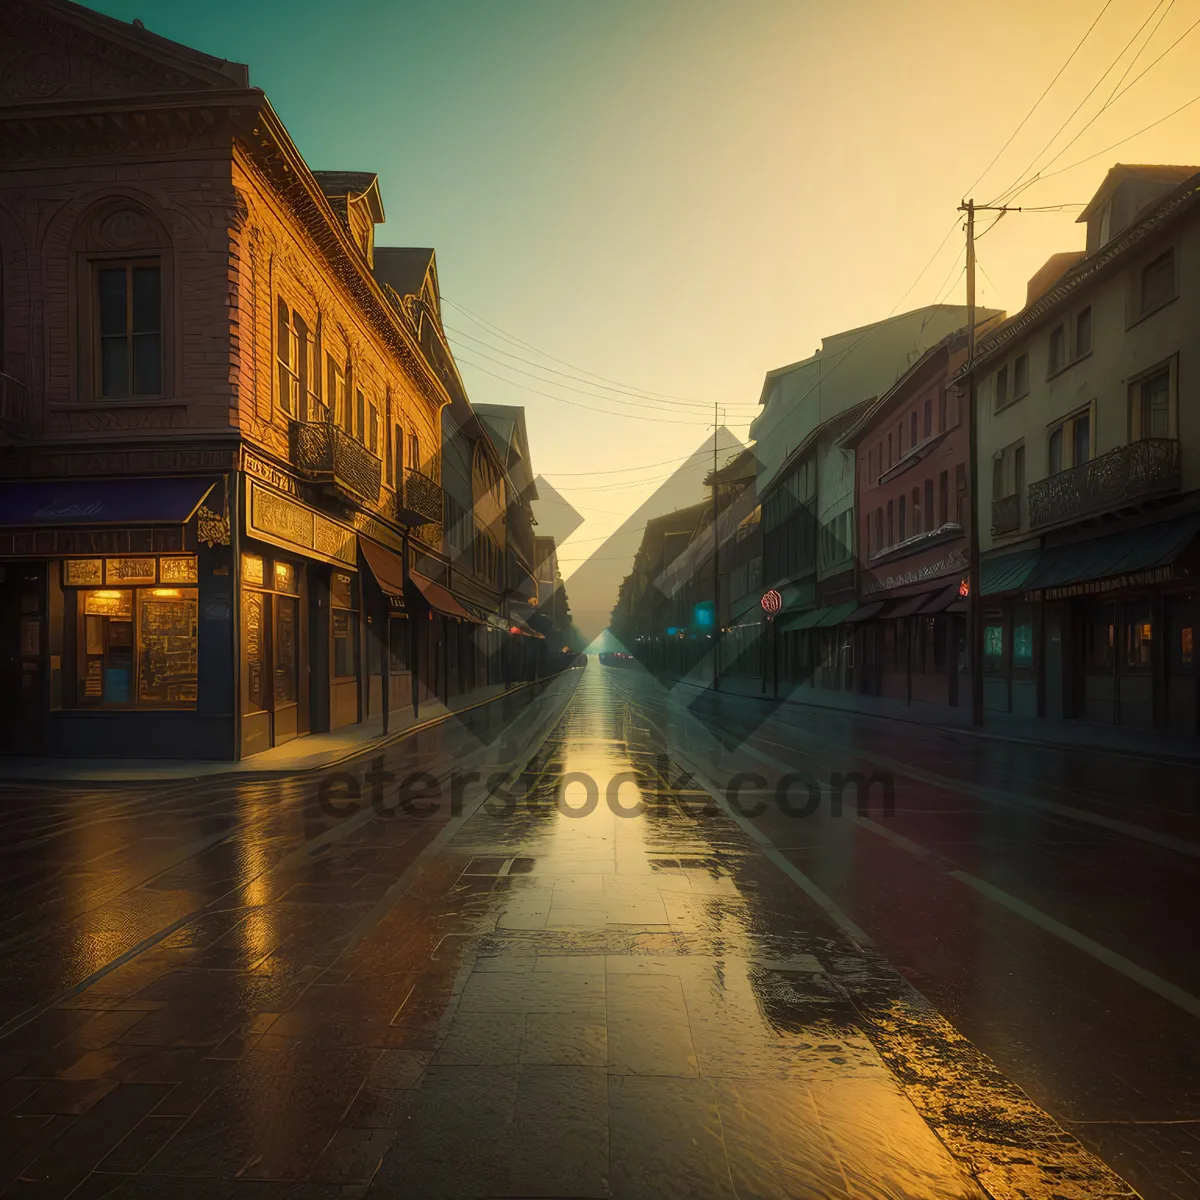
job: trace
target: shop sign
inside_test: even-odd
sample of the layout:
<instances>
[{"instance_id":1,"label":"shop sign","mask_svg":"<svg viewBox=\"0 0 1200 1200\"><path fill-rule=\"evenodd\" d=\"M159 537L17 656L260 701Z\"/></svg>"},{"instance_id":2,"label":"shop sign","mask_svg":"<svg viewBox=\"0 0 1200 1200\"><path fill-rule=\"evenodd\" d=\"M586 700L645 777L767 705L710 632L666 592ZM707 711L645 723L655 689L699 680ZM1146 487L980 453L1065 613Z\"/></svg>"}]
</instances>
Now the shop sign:
<instances>
[{"instance_id":1,"label":"shop sign","mask_svg":"<svg viewBox=\"0 0 1200 1200\"><path fill-rule=\"evenodd\" d=\"M760 604L765 613L771 614L775 614L781 611L782 607L782 595L777 589L771 588L761 596Z\"/></svg>"},{"instance_id":2,"label":"shop sign","mask_svg":"<svg viewBox=\"0 0 1200 1200\"><path fill-rule=\"evenodd\" d=\"M256 456L248 451L244 451L242 464L245 471L268 483L275 488L294 497L298 495L298 487L293 477L286 471Z\"/></svg>"},{"instance_id":3,"label":"shop sign","mask_svg":"<svg viewBox=\"0 0 1200 1200\"><path fill-rule=\"evenodd\" d=\"M105 571L105 583L110 584L153 584L156 580L156 560L152 558L111 558L106 560Z\"/></svg>"},{"instance_id":4,"label":"shop sign","mask_svg":"<svg viewBox=\"0 0 1200 1200\"><path fill-rule=\"evenodd\" d=\"M247 530L249 535L295 550L307 556L354 566L356 562L356 536L353 530L328 518L296 500L248 479Z\"/></svg>"},{"instance_id":5,"label":"shop sign","mask_svg":"<svg viewBox=\"0 0 1200 1200\"><path fill-rule=\"evenodd\" d=\"M90 559L69 559L64 561L63 574L63 583L68 586L81 586L85 587L98 586L102 583L103 569L103 560L98 558Z\"/></svg>"}]
</instances>

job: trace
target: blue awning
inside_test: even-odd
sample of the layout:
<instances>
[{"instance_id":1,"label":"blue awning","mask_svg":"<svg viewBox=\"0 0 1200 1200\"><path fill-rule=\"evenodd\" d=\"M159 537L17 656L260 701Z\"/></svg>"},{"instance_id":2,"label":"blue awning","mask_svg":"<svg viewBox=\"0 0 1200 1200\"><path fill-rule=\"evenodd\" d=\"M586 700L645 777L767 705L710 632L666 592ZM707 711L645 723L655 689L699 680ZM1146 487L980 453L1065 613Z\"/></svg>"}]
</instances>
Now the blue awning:
<instances>
[{"instance_id":1,"label":"blue awning","mask_svg":"<svg viewBox=\"0 0 1200 1200\"><path fill-rule=\"evenodd\" d=\"M0 527L17 528L110 525L184 524L190 519L215 485L213 478L189 478L80 480L65 482L38 481L0 483Z\"/></svg>"}]
</instances>

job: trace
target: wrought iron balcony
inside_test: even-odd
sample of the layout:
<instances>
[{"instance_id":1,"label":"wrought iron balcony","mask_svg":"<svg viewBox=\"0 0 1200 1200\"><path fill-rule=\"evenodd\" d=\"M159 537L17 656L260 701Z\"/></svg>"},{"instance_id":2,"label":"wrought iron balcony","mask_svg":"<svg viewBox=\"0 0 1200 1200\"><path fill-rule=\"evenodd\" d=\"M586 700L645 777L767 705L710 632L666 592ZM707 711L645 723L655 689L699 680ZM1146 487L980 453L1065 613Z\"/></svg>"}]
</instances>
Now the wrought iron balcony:
<instances>
[{"instance_id":1,"label":"wrought iron balcony","mask_svg":"<svg viewBox=\"0 0 1200 1200\"><path fill-rule=\"evenodd\" d=\"M1019 531L1021 523L1021 497L1019 493L992 500L991 531L993 535L1000 535Z\"/></svg>"},{"instance_id":2,"label":"wrought iron balcony","mask_svg":"<svg viewBox=\"0 0 1200 1200\"><path fill-rule=\"evenodd\" d=\"M308 422L292 421L290 428L292 462L299 474L310 481L328 486L353 500L375 503L379 500L382 467L381 460L339 427L328 422Z\"/></svg>"},{"instance_id":3,"label":"wrought iron balcony","mask_svg":"<svg viewBox=\"0 0 1200 1200\"><path fill-rule=\"evenodd\" d=\"M1066 470L1030 485L1028 505L1030 529L1038 529L1106 512L1114 512L1149 498L1176 490L1180 487L1180 445L1176 439L1145 439L1128 444L1079 466Z\"/></svg>"},{"instance_id":4,"label":"wrought iron balcony","mask_svg":"<svg viewBox=\"0 0 1200 1200\"><path fill-rule=\"evenodd\" d=\"M409 467L404 473L403 497L400 506L402 519L411 524L439 524L443 522L443 490L437 482L421 472Z\"/></svg>"}]
</instances>

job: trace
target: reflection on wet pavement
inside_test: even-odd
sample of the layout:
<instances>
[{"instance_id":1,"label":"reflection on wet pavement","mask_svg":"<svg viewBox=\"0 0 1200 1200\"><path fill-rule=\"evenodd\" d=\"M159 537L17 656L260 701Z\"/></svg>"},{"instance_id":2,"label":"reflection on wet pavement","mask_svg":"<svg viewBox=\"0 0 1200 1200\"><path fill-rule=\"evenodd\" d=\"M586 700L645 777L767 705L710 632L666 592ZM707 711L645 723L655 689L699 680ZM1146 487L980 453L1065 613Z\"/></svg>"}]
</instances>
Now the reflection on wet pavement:
<instances>
[{"instance_id":1,"label":"reflection on wet pavement","mask_svg":"<svg viewBox=\"0 0 1200 1200\"><path fill-rule=\"evenodd\" d=\"M189 824L190 854L174 844L144 851L157 867L116 911L95 893L77 925L68 887L53 902L69 967L32 954L0 1050L0 1078L7 1118L0 1182L13 1195L620 1197L969 1197L996 1196L1116 1196L1132 1194L1013 1089L880 961L841 933L700 790L667 777L662 746L595 667L551 690L529 727L527 752L493 744L473 758L444 734L441 766L522 767L511 782L476 789L461 818L357 815L338 822L314 810L299 785L250 784L234 790L226 817ZM81 870L105 875L107 859L139 866L112 820L71 824ZM431 767L435 746L404 743L387 758L391 771ZM58 1004L28 1008L35 994L60 995ZM940 1087L953 1103L928 1102ZM100 970L84 987L70 981Z\"/></svg>"}]
</instances>

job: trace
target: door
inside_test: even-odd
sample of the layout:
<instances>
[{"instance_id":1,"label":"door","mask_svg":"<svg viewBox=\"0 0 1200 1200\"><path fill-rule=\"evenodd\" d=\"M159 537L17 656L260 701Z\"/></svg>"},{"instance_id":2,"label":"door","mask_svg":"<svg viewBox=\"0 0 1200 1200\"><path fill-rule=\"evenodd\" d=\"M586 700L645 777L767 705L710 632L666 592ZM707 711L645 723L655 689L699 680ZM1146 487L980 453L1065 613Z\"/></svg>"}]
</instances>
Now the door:
<instances>
[{"instance_id":1,"label":"door","mask_svg":"<svg viewBox=\"0 0 1200 1200\"><path fill-rule=\"evenodd\" d=\"M1194 649L1194 638L1200 619L1200 598L1191 593L1166 597L1168 640L1165 657L1167 670L1167 723L1170 731L1192 736L1197 733L1197 691L1200 686Z\"/></svg>"},{"instance_id":2,"label":"door","mask_svg":"<svg viewBox=\"0 0 1200 1200\"><path fill-rule=\"evenodd\" d=\"M1043 632L1044 640L1043 658L1045 677L1045 716L1050 719L1060 720L1065 716L1064 705L1063 673L1064 657L1063 649L1064 633L1064 613L1059 605L1049 605L1045 607Z\"/></svg>"},{"instance_id":3,"label":"door","mask_svg":"<svg viewBox=\"0 0 1200 1200\"><path fill-rule=\"evenodd\" d=\"M45 567L40 564L13 564L0 568L3 575L0 585L0 748L15 753L34 753L43 747L45 714L45 664L46 628Z\"/></svg>"}]
</instances>

